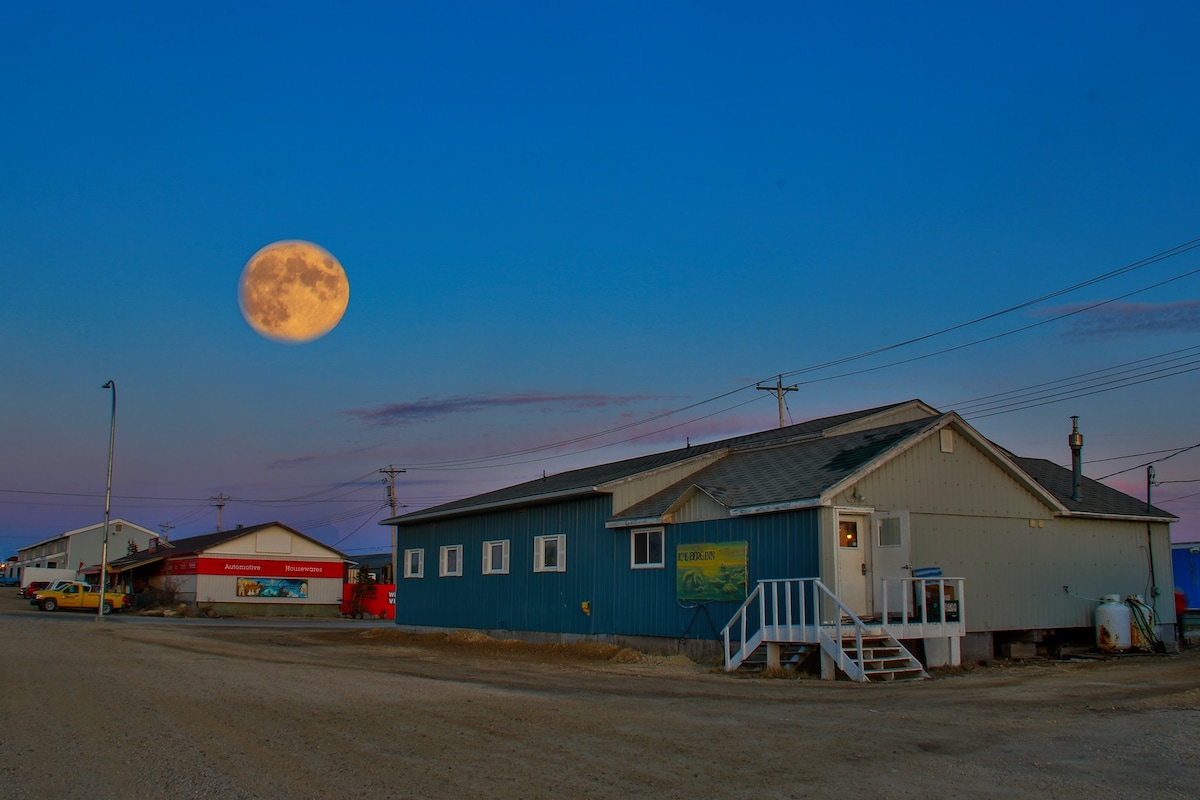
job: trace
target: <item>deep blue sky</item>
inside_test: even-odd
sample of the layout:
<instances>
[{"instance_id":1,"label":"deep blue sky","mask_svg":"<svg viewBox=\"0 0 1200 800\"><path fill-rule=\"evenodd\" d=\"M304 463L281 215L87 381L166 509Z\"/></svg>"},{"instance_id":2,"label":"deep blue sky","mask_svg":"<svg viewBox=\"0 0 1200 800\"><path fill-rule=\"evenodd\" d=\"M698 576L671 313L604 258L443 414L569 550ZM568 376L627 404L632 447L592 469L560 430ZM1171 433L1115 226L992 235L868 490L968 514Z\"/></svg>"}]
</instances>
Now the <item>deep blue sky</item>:
<instances>
[{"instance_id":1,"label":"deep blue sky","mask_svg":"<svg viewBox=\"0 0 1200 800\"><path fill-rule=\"evenodd\" d=\"M1009 450L1068 464L1069 416L1081 416L1088 476L1103 477L1200 442L1197 396L1200 356L1200 249L931 339L824 371L807 368L952 327L1071 287L1200 237L1199 12L1190 3L926 4L763 3L749 10L722 3L444 3L420 9L392 3L107 4L23 3L0 16L0 158L1 550L102 520L111 395L100 384L114 378L119 390L113 514L180 538L215 529L211 495L228 495L224 525L280 520L351 553L384 549L382 466L406 467L396 491L410 509L586 464L774 426L775 400L752 386L783 372L793 421L917 397L963 416ZM236 283L247 258L270 241L315 241L342 261L351 282L350 305L339 328L309 345L286 346L259 338L239 316ZM1076 380L1060 401L1037 406L1036 394L993 416L968 400L1092 372L1111 382L1094 395ZM1163 483L1153 497L1182 518L1175 538L1200 539L1200 484ZM1155 465L1159 481L1200 480L1200 449ZM855 375L840 375L942 350L1039 322L1037 327L972 347ZM1144 468L1107 481L1144 497ZM596 438L584 438L678 409L689 409ZM1146 374L1113 369L1142 358Z\"/></svg>"}]
</instances>

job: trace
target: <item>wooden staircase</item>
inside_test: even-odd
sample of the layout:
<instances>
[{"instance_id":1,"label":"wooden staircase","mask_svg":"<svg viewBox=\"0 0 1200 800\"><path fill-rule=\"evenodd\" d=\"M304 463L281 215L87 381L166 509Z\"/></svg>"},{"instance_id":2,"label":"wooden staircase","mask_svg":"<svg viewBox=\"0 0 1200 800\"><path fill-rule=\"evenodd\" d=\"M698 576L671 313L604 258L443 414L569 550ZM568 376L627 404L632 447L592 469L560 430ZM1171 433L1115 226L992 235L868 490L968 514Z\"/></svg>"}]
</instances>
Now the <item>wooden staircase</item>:
<instances>
[{"instance_id":1,"label":"wooden staircase","mask_svg":"<svg viewBox=\"0 0 1200 800\"><path fill-rule=\"evenodd\" d=\"M896 639L889 632L883 631L877 634L863 634L861 641L862 652L857 651L858 641L855 636L844 637L841 642L842 649L846 657L860 665L867 682L880 682L924 679L929 677L922 664Z\"/></svg>"},{"instance_id":2,"label":"wooden staircase","mask_svg":"<svg viewBox=\"0 0 1200 800\"><path fill-rule=\"evenodd\" d=\"M813 654L819 651L819 647L815 644L801 643L781 643L780 667L786 669L796 669ZM763 672L768 668L768 649L766 645L762 645L749 654L737 667L737 671L750 673Z\"/></svg>"},{"instance_id":3,"label":"wooden staircase","mask_svg":"<svg viewBox=\"0 0 1200 800\"><path fill-rule=\"evenodd\" d=\"M852 680L865 683L924 679L929 677L923 666L883 623L868 624L858 617L817 578L761 581L723 630L726 670L760 671L773 666L796 667L813 652L821 652L821 677L833 680L839 671Z\"/></svg>"}]
</instances>

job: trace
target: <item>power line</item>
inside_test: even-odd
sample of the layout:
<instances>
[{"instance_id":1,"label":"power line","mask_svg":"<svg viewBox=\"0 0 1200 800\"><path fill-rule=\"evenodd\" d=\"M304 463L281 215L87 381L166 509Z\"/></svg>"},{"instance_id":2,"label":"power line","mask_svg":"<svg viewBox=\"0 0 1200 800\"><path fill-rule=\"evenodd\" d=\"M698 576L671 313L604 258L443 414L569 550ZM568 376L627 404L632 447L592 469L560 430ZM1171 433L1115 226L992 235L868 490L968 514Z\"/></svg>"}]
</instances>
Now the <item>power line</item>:
<instances>
[{"instance_id":1,"label":"power line","mask_svg":"<svg viewBox=\"0 0 1200 800\"><path fill-rule=\"evenodd\" d=\"M1200 352L1200 345L1196 345L1085 372L1053 380L957 402L947 405L959 411L970 410L1004 399L1016 397L1026 397L1036 394L1036 390L1042 390L1085 383L1088 379L1127 373L1137 369L1136 365L1145 365L1149 362L1169 363L1191 357L1178 354Z\"/></svg>"},{"instance_id":2,"label":"power line","mask_svg":"<svg viewBox=\"0 0 1200 800\"><path fill-rule=\"evenodd\" d=\"M806 385L834 380L864 374L932 358L990 342L1039 327L1119 301L1191 276L1200 273L1200 268L1173 277L1155 284L1132 291L1120 296L1102 301L1013 329L938 350L878 365L808 380L800 382ZM830 365L844 363L893 348L889 347L858 356L847 357L836 362L829 362ZM823 369L824 365L790 372L782 373L789 376Z\"/></svg>"},{"instance_id":3,"label":"power line","mask_svg":"<svg viewBox=\"0 0 1200 800\"><path fill-rule=\"evenodd\" d=\"M1047 301L1143 268L1200 247L1200 237L1086 280L1010 307L910 339L817 364L781 373L779 378L804 374L863 359L958 331ZM509 452L469 458L407 465L413 469L483 468L477 465L511 466L507 460L517 456L532 455L615 434L724 399L758 385L761 380L680 408L660 413L644 419L574 438ZM1038 327L1109 304L1200 273L1199 268L1106 300L1027 325L944 349L876 366L801 382L806 384L834 380L901 365L964 349ZM643 437L639 436L574 452L583 452L627 443Z\"/></svg>"},{"instance_id":4,"label":"power line","mask_svg":"<svg viewBox=\"0 0 1200 800\"><path fill-rule=\"evenodd\" d=\"M1162 458L1152 460L1129 468L1114 472L1097 479L1101 481L1124 473L1148 467L1156 463L1160 463L1175 457L1183 453L1200 447L1200 442L1193 445L1181 448Z\"/></svg>"},{"instance_id":5,"label":"power line","mask_svg":"<svg viewBox=\"0 0 1200 800\"><path fill-rule=\"evenodd\" d=\"M783 373L783 376L799 375L858 360L928 340L1024 309L1142 268L1200 247L1199 237L1109 272L1022 303L929 333L853 355ZM1170 282L1195 273L1191 272L1166 281ZM1150 286L1137 291L1145 291L1156 286Z\"/></svg>"},{"instance_id":6,"label":"power line","mask_svg":"<svg viewBox=\"0 0 1200 800\"><path fill-rule=\"evenodd\" d=\"M357 526L350 532L332 544L331 547L336 547L354 535L363 527L383 510L387 505L385 503L377 506L373 512L369 515Z\"/></svg>"}]
</instances>

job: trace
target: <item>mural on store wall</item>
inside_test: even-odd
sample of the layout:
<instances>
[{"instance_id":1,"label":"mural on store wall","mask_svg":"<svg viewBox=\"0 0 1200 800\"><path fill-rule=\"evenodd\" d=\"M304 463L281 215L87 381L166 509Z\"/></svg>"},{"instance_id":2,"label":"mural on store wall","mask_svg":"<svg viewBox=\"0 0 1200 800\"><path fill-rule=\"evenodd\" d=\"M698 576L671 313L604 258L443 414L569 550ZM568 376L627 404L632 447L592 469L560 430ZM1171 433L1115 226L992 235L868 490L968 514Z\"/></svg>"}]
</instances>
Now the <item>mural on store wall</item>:
<instances>
[{"instance_id":1,"label":"mural on store wall","mask_svg":"<svg viewBox=\"0 0 1200 800\"><path fill-rule=\"evenodd\" d=\"M747 595L747 542L684 544L678 545L676 563L677 599L691 601L743 601Z\"/></svg>"},{"instance_id":2,"label":"mural on store wall","mask_svg":"<svg viewBox=\"0 0 1200 800\"><path fill-rule=\"evenodd\" d=\"M238 597L289 598L296 598L303 599L308 597L308 580L280 578L238 578L236 591Z\"/></svg>"}]
</instances>

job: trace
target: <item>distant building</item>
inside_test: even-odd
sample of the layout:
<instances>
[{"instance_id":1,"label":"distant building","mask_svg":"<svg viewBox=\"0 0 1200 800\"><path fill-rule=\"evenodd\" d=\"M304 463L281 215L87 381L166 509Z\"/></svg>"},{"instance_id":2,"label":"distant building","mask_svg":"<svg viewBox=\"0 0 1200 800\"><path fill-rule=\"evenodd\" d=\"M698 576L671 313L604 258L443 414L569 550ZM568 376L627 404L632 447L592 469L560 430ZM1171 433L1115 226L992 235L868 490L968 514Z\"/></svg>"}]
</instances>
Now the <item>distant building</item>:
<instances>
[{"instance_id":1,"label":"distant building","mask_svg":"<svg viewBox=\"0 0 1200 800\"><path fill-rule=\"evenodd\" d=\"M112 581L137 597L146 593L167 593L177 602L214 611L221 615L337 616L340 612L345 571L345 555L278 521L174 540L111 561Z\"/></svg>"},{"instance_id":2,"label":"distant building","mask_svg":"<svg viewBox=\"0 0 1200 800\"><path fill-rule=\"evenodd\" d=\"M1200 610L1200 542L1188 542L1172 544L1173 571L1175 584L1174 588L1183 592L1186 599L1186 608Z\"/></svg>"},{"instance_id":3,"label":"distant building","mask_svg":"<svg viewBox=\"0 0 1200 800\"><path fill-rule=\"evenodd\" d=\"M97 524L66 532L40 541L19 549L14 568L19 579L20 571L27 567L39 567L75 570L82 575L91 566L93 574L98 576L104 540L104 523ZM159 534L123 519L109 520L108 555L109 560L125 555L131 548L144 549L152 542L160 539Z\"/></svg>"}]
</instances>

